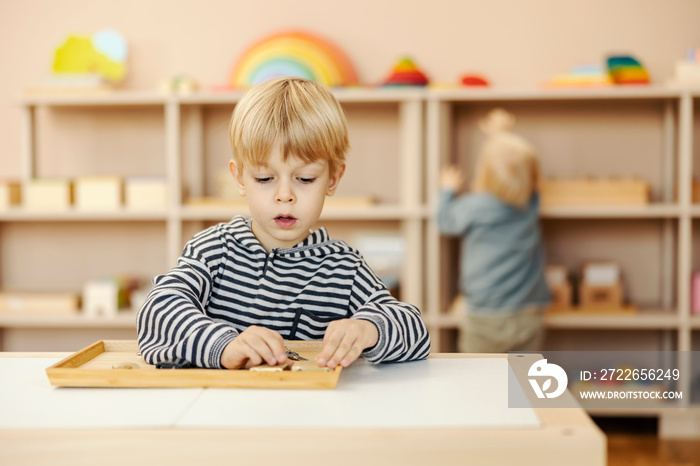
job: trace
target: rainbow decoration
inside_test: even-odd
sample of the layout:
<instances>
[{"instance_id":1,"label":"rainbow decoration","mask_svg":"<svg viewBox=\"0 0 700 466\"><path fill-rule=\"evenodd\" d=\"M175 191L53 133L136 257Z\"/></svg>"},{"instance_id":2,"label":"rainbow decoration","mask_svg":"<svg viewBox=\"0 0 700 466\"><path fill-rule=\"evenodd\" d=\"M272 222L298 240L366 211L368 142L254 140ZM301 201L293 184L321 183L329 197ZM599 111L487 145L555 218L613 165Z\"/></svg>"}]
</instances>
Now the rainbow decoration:
<instances>
[{"instance_id":1,"label":"rainbow decoration","mask_svg":"<svg viewBox=\"0 0 700 466\"><path fill-rule=\"evenodd\" d=\"M639 61L632 57L628 56L612 56L607 59L607 63L608 71L612 79L615 84L648 84L650 80L647 70L643 67Z\"/></svg>"},{"instance_id":2,"label":"rainbow decoration","mask_svg":"<svg viewBox=\"0 0 700 466\"><path fill-rule=\"evenodd\" d=\"M429 81L427 77L414 63L410 58L403 58L396 64L388 78L385 80L384 85L389 86L407 86L405 85L423 86L427 85Z\"/></svg>"},{"instance_id":3,"label":"rainbow decoration","mask_svg":"<svg viewBox=\"0 0 700 466\"><path fill-rule=\"evenodd\" d=\"M304 31L292 30L274 34L264 38L247 49L238 61L230 78L230 85L237 88L249 87L277 77L292 76L313 80L329 87L358 84L358 79L354 67L346 55L332 43L316 35Z\"/></svg>"}]
</instances>

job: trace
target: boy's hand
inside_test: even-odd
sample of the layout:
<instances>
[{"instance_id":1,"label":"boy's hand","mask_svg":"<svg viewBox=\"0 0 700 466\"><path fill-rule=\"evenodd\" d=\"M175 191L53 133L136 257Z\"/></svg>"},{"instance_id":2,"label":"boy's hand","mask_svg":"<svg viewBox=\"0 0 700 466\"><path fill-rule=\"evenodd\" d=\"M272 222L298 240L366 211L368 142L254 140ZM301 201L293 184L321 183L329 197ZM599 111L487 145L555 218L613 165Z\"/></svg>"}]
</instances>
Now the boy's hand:
<instances>
[{"instance_id":1,"label":"boy's hand","mask_svg":"<svg viewBox=\"0 0 700 466\"><path fill-rule=\"evenodd\" d=\"M222 354L221 359L222 366L228 369L250 368L265 363L272 365L285 364L289 363L283 339L279 333L264 327L252 326L241 333L232 341L227 345Z\"/></svg>"},{"instance_id":2,"label":"boy's hand","mask_svg":"<svg viewBox=\"0 0 700 466\"><path fill-rule=\"evenodd\" d=\"M379 336L378 329L372 322L360 319L342 319L330 323L325 333L323 349L316 357L317 364L321 367L327 367L332 369L339 365L347 367L358 358L365 349L373 346L377 343Z\"/></svg>"},{"instance_id":3,"label":"boy's hand","mask_svg":"<svg viewBox=\"0 0 700 466\"><path fill-rule=\"evenodd\" d=\"M460 189L464 182L464 178L461 171L458 167L454 166L448 166L450 167L443 168L440 175L440 186L445 189L449 189L456 192Z\"/></svg>"}]
</instances>

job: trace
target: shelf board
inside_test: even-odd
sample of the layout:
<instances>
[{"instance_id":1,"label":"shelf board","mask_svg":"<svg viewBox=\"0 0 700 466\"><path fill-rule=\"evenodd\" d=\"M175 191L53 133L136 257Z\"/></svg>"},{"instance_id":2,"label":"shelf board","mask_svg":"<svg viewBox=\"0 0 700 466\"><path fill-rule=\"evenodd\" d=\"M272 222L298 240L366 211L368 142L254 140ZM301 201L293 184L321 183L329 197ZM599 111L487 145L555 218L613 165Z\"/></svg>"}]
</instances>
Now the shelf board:
<instances>
[{"instance_id":1,"label":"shelf board","mask_svg":"<svg viewBox=\"0 0 700 466\"><path fill-rule=\"evenodd\" d=\"M660 86L648 86L616 86L589 88L480 88L430 89L427 94L428 100L441 101L465 102L470 101L507 101L520 100L524 101L551 100L604 100L627 99L667 99L678 98L683 94L683 90Z\"/></svg>"},{"instance_id":2,"label":"shelf board","mask_svg":"<svg viewBox=\"0 0 700 466\"><path fill-rule=\"evenodd\" d=\"M697 97L700 92L696 89L686 89L658 86L614 86L602 88L491 88L481 89L458 87L444 89L417 87L356 86L330 89L340 102L396 102L422 100L455 101L534 100L589 100L640 99L667 99L678 98L686 92ZM239 101L245 90L204 90L183 94L166 94L155 90L51 91L36 91L27 93L21 97L20 104L28 106L107 106L130 105L163 105L169 102L196 105L221 105L234 104Z\"/></svg>"},{"instance_id":3,"label":"shelf board","mask_svg":"<svg viewBox=\"0 0 700 466\"><path fill-rule=\"evenodd\" d=\"M97 317L87 317L79 313L71 315L31 314L26 315L19 313L0 313L0 328L109 328L128 329L136 327L136 313L128 311L122 311L115 318Z\"/></svg>"},{"instance_id":4,"label":"shelf board","mask_svg":"<svg viewBox=\"0 0 700 466\"><path fill-rule=\"evenodd\" d=\"M120 90L106 91L73 91L67 90L53 92L49 91L45 92L36 92L28 93L22 96L21 103L27 106L123 106L158 105L164 105L173 97L170 95L148 90L134 90L124 91Z\"/></svg>"},{"instance_id":5,"label":"shelf board","mask_svg":"<svg viewBox=\"0 0 700 466\"><path fill-rule=\"evenodd\" d=\"M323 211L319 220L398 220L421 219L427 218L429 209L423 206L415 208L404 207L395 205L379 205L368 207L327 207ZM181 216L183 220L213 220L217 219L226 220L238 215L250 216L248 208L242 205L233 204L229 206L222 205L202 206L190 206L184 205L181 210Z\"/></svg>"},{"instance_id":6,"label":"shelf board","mask_svg":"<svg viewBox=\"0 0 700 466\"><path fill-rule=\"evenodd\" d=\"M677 204L652 203L652 204L640 206L580 206L542 207L540 214L542 218L627 218L631 219L638 218L671 218L680 217L682 211L681 207Z\"/></svg>"},{"instance_id":7,"label":"shelf board","mask_svg":"<svg viewBox=\"0 0 700 466\"><path fill-rule=\"evenodd\" d=\"M547 328L566 329L626 329L631 330L654 329L676 329L680 324L680 320L677 314L669 311L647 310L642 310L635 313L604 314L604 312L596 313L575 314L569 313L546 313L545 318L545 324ZM429 315L425 317L426 324L440 328L457 328L460 320L459 315L445 313L437 315ZM700 318L697 324L700 325Z\"/></svg>"},{"instance_id":8,"label":"shelf board","mask_svg":"<svg viewBox=\"0 0 700 466\"><path fill-rule=\"evenodd\" d=\"M165 221L168 213L164 210L131 210L124 208L112 211L90 211L78 210L74 208L67 210L32 210L21 208L12 208L5 210L0 210L0 221L26 221L37 222L52 221L56 222L65 221Z\"/></svg>"},{"instance_id":9,"label":"shelf board","mask_svg":"<svg viewBox=\"0 0 700 466\"><path fill-rule=\"evenodd\" d=\"M546 313L545 318L546 328L597 329L628 329L632 330L653 329L677 329L680 324L679 314L670 311L656 310L641 310L635 313L627 313L607 314L603 312L597 313L584 313L580 314L570 313Z\"/></svg>"},{"instance_id":10,"label":"shelf board","mask_svg":"<svg viewBox=\"0 0 700 466\"><path fill-rule=\"evenodd\" d=\"M366 87L359 86L355 87L347 87L335 88L329 89L341 103L359 102L358 103L417 101L425 98L425 89L420 87L416 88L407 87L403 88L379 87ZM238 102L244 94L244 90L233 90L211 91L199 91L188 94L175 96L175 99L183 104L198 105L232 105Z\"/></svg>"}]
</instances>

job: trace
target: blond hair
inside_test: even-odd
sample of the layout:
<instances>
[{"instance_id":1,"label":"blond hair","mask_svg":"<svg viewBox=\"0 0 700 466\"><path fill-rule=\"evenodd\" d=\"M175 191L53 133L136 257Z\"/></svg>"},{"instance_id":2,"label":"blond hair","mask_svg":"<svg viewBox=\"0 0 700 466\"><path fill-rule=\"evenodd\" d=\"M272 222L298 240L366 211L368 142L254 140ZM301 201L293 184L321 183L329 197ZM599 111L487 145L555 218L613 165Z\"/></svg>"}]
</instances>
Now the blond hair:
<instances>
[{"instance_id":1,"label":"blond hair","mask_svg":"<svg viewBox=\"0 0 700 466\"><path fill-rule=\"evenodd\" d=\"M234 161L240 169L246 164L260 166L265 164L274 144L278 144L284 161L290 154L309 163L327 159L332 176L344 162L349 147L345 115L338 101L328 90L318 83L300 78L287 77L270 80L256 86L247 92L235 107L230 121L229 132Z\"/></svg>"},{"instance_id":2,"label":"blond hair","mask_svg":"<svg viewBox=\"0 0 700 466\"><path fill-rule=\"evenodd\" d=\"M522 138L510 132L514 119L512 115L501 109L495 109L480 123L480 128L489 135L483 146L477 162L473 186L473 190L489 192L505 203L521 208L527 204L533 192L537 187L539 175L539 169L537 157L533 147Z\"/></svg>"}]
</instances>

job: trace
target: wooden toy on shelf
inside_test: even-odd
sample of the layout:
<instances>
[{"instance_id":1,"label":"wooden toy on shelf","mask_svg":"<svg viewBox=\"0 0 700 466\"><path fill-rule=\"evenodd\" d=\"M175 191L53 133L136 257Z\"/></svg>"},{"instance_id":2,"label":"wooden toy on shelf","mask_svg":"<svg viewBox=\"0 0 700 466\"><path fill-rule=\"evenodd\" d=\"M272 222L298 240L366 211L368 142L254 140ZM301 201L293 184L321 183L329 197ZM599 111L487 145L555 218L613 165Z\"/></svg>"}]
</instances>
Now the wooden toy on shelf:
<instances>
[{"instance_id":1,"label":"wooden toy on shelf","mask_svg":"<svg viewBox=\"0 0 700 466\"><path fill-rule=\"evenodd\" d=\"M648 72L638 60L630 56L612 56L607 59L608 71L613 82L618 85L641 84L649 84L650 80Z\"/></svg>"},{"instance_id":2,"label":"wooden toy on shelf","mask_svg":"<svg viewBox=\"0 0 700 466\"><path fill-rule=\"evenodd\" d=\"M675 65L675 73L673 78L669 83L670 85L681 86L691 86L695 87L700 86L700 49L696 49L690 48L687 52L685 59L677 61Z\"/></svg>"},{"instance_id":3,"label":"wooden toy on shelf","mask_svg":"<svg viewBox=\"0 0 700 466\"><path fill-rule=\"evenodd\" d=\"M234 88L244 88L261 83L273 78L285 76L295 76L310 79L329 87L357 85L359 81L352 62L340 48L328 40L308 31L298 30L290 30L272 34L263 38L248 48L242 55L236 64L229 80L229 85Z\"/></svg>"},{"instance_id":4,"label":"wooden toy on shelf","mask_svg":"<svg viewBox=\"0 0 700 466\"><path fill-rule=\"evenodd\" d=\"M24 194L24 205L27 209L44 210L67 210L71 208L73 201L73 188L70 180L63 178L37 178L29 181Z\"/></svg>"},{"instance_id":5,"label":"wooden toy on shelf","mask_svg":"<svg viewBox=\"0 0 700 466\"><path fill-rule=\"evenodd\" d=\"M410 58L405 57L396 64L389 75L384 82L384 86L425 86L429 83L429 79L427 77L414 63Z\"/></svg>"},{"instance_id":6,"label":"wooden toy on shelf","mask_svg":"<svg viewBox=\"0 0 700 466\"><path fill-rule=\"evenodd\" d=\"M552 300L550 305L549 310L568 310L572 308L572 288L568 278L568 273L566 267L562 265L551 264L546 266L545 277L552 296Z\"/></svg>"},{"instance_id":7,"label":"wooden toy on shelf","mask_svg":"<svg viewBox=\"0 0 700 466\"><path fill-rule=\"evenodd\" d=\"M649 204L650 188L648 182L635 178L550 178L541 180L540 186L541 206L546 207L574 206L629 205L645 205Z\"/></svg>"},{"instance_id":8,"label":"wooden toy on shelf","mask_svg":"<svg viewBox=\"0 0 700 466\"><path fill-rule=\"evenodd\" d=\"M42 315L46 314L51 315L71 315L79 312L79 296L73 293L51 293L17 292L0 292L0 312L5 313L11 313L27 315Z\"/></svg>"},{"instance_id":9,"label":"wooden toy on shelf","mask_svg":"<svg viewBox=\"0 0 700 466\"><path fill-rule=\"evenodd\" d=\"M488 79L480 75L476 74L466 74L460 77L460 81L461 85L467 87L489 87L490 83Z\"/></svg>"},{"instance_id":10,"label":"wooden toy on shelf","mask_svg":"<svg viewBox=\"0 0 700 466\"><path fill-rule=\"evenodd\" d=\"M18 206L21 202L21 186L19 182L0 182L0 210L4 209L8 209L12 207Z\"/></svg>"},{"instance_id":11,"label":"wooden toy on shelf","mask_svg":"<svg viewBox=\"0 0 700 466\"><path fill-rule=\"evenodd\" d=\"M564 87L599 87L612 86L613 82L608 72L602 66L595 64L581 64L573 67L565 73L559 74L550 79L545 85L545 87L557 88Z\"/></svg>"},{"instance_id":12,"label":"wooden toy on shelf","mask_svg":"<svg viewBox=\"0 0 700 466\"><path fill-rule=\"evenodd\" d=\"M102 29L91 36L81 35L71 35L55 50L51 74L44 79L41 87L32 91L99 90L110 90L117 84L123 80L126 74L126 61L128 50L126 40L119 32L109 29Z\"/></svg>"},{"instance_id":13,"label":"wooden toy on shelf","mask_svg":"<svg viewBox=\"0 0 700 466\"><path fill-rule=\"evenodd\" d=\"M621 279L621 270L617 263L605 261L607 262L592 262L588 263L583 266L578 295L580 308L587 310L620 310L624 308L623 297L623 289Z\"/></svg>"},{"instance_id":14,"label":"wooden toy on shelf","mask_svg":"<svg viewBox=\"0 0 700 466\"><path fill-rule=\"evenodd\" d=\"M117 210L122 207L123 199L123 180L117 176L83 176L75 178L74 182L75 198L75 208L81 210L99 211L106 210Z\"/></svg>"},{"instance_id":15,"label":"wooden toy on shelf","mask_svg":"<svg viewBox=\"0 0 700 466\"><path fill-rule=\"evenodd\" d=\"M126 208L135 210L154 209L164 209L167 205L167 184L164 177L135 176L126 178L124 191L125 195L125 204Z\"/></svg>"},{"instance_id":16,"label":"wooden toy on shelf","mask_svg":"<svg viewBox=\"0 0 700 466\"><path fill-rule=\"evenodd\" d=\"M138 289L139 281L131 277L122 276L90 280L83 286L83 313L89 317L116 317L120 309L128 309L130 305L131 295L134 290Z\"/></svg>"}]
</instances>

